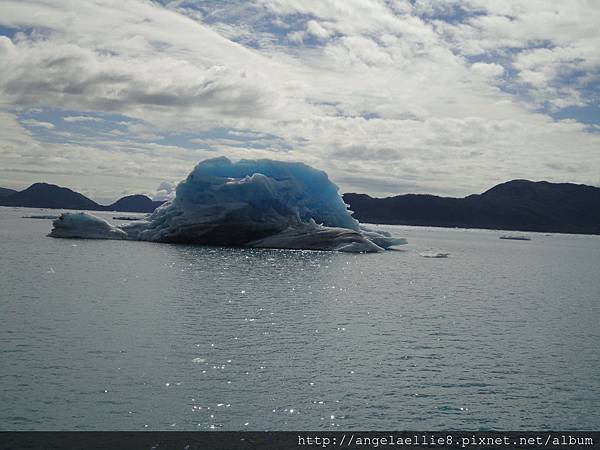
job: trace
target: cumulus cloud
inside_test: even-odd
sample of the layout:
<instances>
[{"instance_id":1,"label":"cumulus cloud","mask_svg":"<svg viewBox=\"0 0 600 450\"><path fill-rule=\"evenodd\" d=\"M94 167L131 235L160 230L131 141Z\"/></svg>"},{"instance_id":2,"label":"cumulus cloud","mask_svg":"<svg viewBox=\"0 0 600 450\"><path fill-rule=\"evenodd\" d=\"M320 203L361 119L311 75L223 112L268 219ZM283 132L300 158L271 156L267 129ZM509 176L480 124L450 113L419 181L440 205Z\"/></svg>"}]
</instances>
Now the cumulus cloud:
<instances>
[{"instance_id":1,"label":"cumulus cloud","mask_svg":"<svg viewBox=\"0 0 600 450\"><path fill-rule=\"evenodd\" d=\"M311 35L321 39L325 39L329 37L331 33L319 23L314 20L310 20L307 22L306 29L307 33Z\"/></svg>"},{"instance_id":2,"label":"cumulus cloud","mask_svg":"<svg viewBox=\"0 0 600 450\"><path fill-rule=\"evenodd\" d=\"M479 0L462 0L456 2L464 11L474 13L461 23L451 24L440 20L436 21L437 27L456 50L466 55L498 55L509 61L518 74L515 83L522 82L522 89L530 89L529 94L540 103L548 102L558 107L581 105L588 103L578 92L587 85L600 80L600 56L596 50L600 44L600 36L596 30L600 19L600 9L591 3L574 1L554 2L535 1L525 2L510 0L499 2L486 2Z\"/></svg>"},{"instance_id":3,"label":"cumulus cloud","mask_svg":"<svg viewBox=\"0 0 600 450\"><path fill-rule=\"evenodd\" d=\"M500 64L492 63L487 63L477 62L472 65L471 69L484 77L491 78L498 77L504 74L504 68Z\"/></svg>"},{"instance_id":4,"label":"cumulus cloud","mask_svg":"<svg viewBox=\"0 0 600 450\"><path fill-rule=\"evenodd\" d=\"M152 197L154 201L164 201L173 199L175 197L175 193L176 183L170 181L163 180L159 184L155 193Z\"/></svg>"}]
</instances>

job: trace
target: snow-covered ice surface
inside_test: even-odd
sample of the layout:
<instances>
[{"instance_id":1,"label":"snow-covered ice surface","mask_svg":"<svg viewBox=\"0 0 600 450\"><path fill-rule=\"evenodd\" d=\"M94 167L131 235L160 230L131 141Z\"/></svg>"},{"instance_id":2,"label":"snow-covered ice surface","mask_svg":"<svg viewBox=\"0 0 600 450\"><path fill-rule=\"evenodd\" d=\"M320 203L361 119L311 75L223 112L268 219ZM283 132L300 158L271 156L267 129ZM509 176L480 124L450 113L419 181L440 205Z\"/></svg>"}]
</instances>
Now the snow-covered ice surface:
<instances>
[{"instance_id":1,"label":"snow-covered ice surface","mask_svg":"<svg viewBox=\"0 0 600 450\"><path fill-rule=\"evenodd\" d=\"M175 198L164 204L144 220L116 227L88 213L65 213L56 221L50 236L139 240L158 242L187 243L206 245L325 250L356 252L377 252L395 245L406 244L405 240L392 237L389 233L366 229L354 219L340 195L337 186L329 180L327 174L304 164L269 160L244 160L233 162L223 157L203 161L178 185Z\"/></svg>"}]
</instances>

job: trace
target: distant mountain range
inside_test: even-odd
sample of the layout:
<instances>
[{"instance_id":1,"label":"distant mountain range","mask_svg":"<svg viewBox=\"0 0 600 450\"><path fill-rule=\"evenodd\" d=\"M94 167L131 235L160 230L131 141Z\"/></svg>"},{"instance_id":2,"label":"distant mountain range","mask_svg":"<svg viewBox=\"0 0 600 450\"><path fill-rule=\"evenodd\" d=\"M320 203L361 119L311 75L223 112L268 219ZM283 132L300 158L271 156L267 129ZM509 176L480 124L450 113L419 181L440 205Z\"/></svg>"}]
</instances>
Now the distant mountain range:
<instances>
[{"instance_id":1,"label":"distant mountain range","mask_svg":"<svg viewBox=\"0 0 600 450\"><path fill-rule=\"evenodd\" d=\"M468 196L464 198L450 198L431 195L419 195L411 194L385 198L373 198L367 195L352 193L344 194L343 198L359 221L369 223L491 229L588 234L600 234L600 188L584 185L566 183L534 182L526 180L513 180L496 186L481 194Z\"/></svg>"},{"instance_id":2,"label":"distant mountain range","mask_svg":"<svg viewBox=\"0 0 600 450\"><path fill-rule=\"evenodd\" d=\"M0 188L0 198L8 196L18 192L18 191L11 189L4 188Z\"/></svg>"},{"instance_id":3,"label":"distant mountain range","mask_svg":"<svg viewBox=\"0 0 600 450\"><path fill-rule=\"evenodd\" d=\"M22 191L15 191L10 189L0 188L0 206L12 206L38 208L71 209L80 210L112 211L125 212L142 212L147 213L153 211L164 202L158 201L154 201L144 195L134 195L123 197L112 204L107 206L99 204L79 193L67 188L45 183L36 183Z\"/></svg>"},{"instance_id":4,"label":"distant mountain range","mask_svg":"<svg viewBox=\"0 0 600 450\"><path fill-rule=\"evenodd\" d=\"M600 188L567 183L534 182L525 180L513 180L496 186L481 194L460 198L440 197L432 195L409 194L385 198L373 198L366 194L348 193L342 196L358 220L367 223L470 228L589 234L600 234ZM45 183L36 183L21 192L0 187L0 206L131 212L151 212L164 202L154 201L144 195L126 196L107 206L101 205L79 193L67 188Z\"/></svg>"}]
</instances>

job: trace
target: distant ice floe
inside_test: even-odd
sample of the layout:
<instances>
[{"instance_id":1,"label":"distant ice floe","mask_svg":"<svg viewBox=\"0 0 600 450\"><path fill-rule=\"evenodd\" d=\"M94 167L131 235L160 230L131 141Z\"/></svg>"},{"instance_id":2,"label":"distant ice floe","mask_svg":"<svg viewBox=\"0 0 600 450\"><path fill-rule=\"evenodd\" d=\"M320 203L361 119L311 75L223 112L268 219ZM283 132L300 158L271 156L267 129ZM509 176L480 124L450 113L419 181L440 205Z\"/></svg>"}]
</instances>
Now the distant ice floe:
<instances>
[{"instance_id":1,"label":"distant ice floe","mask_svg":"<svg viewBox=\"0 0 600 450\"><path fill-rule=\"evenodd\" d=\"M502 235L504 236L500 236L499 239L508 240L526 241L530 241L532 239L527 236L521 235Z\"/></svg>"},{"instance_id":2,"label":"distant ice floe","mask_svg":"<svg viewBox=\"0 0 600 450\"><path fill-rule=\"evenodd\" d=\"M175 198L161 206L145 219L115 227L102 219L87 213L66 213L56 220L50 236L107 239L122 239L174 243L262 248L329 250L349 252L378 252L395 245L405 244L407 240L392 237L389 233L366 228L352 217L335 184L330 181L326 173L312 168L304 164L269 160L242 160L236 163L222 157L200 162L183 182L177 186Z\"/></svg>"},{"instance_id":3,"label":"distant ice floe","mask_svg":"<svg viewBox=\"0 0 600 450\"><path fill-rule=\"evenodd\" d=\"M419 255L426 258L447 258L450 254L451 253L446 253L431 251L425 251L423 252L419 252Z\"/></svg>"},{"instance_id":4,"label":"distant ice floe","mask_svg":"<svg viewBox=\"0 0 600 450\"><path fill-rule=\"evenodd\" d=\"M30 215L28 216L22 216L22 218L35 219L56 219L60 216L52 215Z\"/></svg>"}]
</instances>

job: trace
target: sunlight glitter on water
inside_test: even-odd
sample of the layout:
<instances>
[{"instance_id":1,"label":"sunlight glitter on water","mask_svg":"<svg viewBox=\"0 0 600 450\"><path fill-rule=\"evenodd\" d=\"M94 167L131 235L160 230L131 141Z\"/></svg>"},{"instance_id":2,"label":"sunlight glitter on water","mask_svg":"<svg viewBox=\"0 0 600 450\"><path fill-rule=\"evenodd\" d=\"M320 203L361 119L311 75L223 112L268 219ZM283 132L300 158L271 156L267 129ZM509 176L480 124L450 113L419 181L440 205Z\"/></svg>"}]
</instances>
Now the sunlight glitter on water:
<instances>
[{"instance_id":1,"label":"sunlight glitter on water","mask_svg":"<svg viewBox=\"0 0 600 450\"><path fill-rule=\"evenodd\" d=\"M13 429L284 429L501 428L505 429L600 428L600 358L596 349L600 346L600 285L595 273L600 252L600 239L587 236L535 236L525 249L517 241L506 245L493 232L423 229L401 229L409 239L408 251L368 255L207 248L179 245L82 241L72 242L47 239L40 225L0 211L0 219L17 224L0 228L0 252L5 263L0 278L4 290L0 313L4 320L0 338L6 344L1 351L12 363L0 365L0 386L5 395L0 422ZM451 253L452 259L421 258L417 252L432 248ZM543 372L544 383L531 383Z\"/></svg>"}]
</instances>

